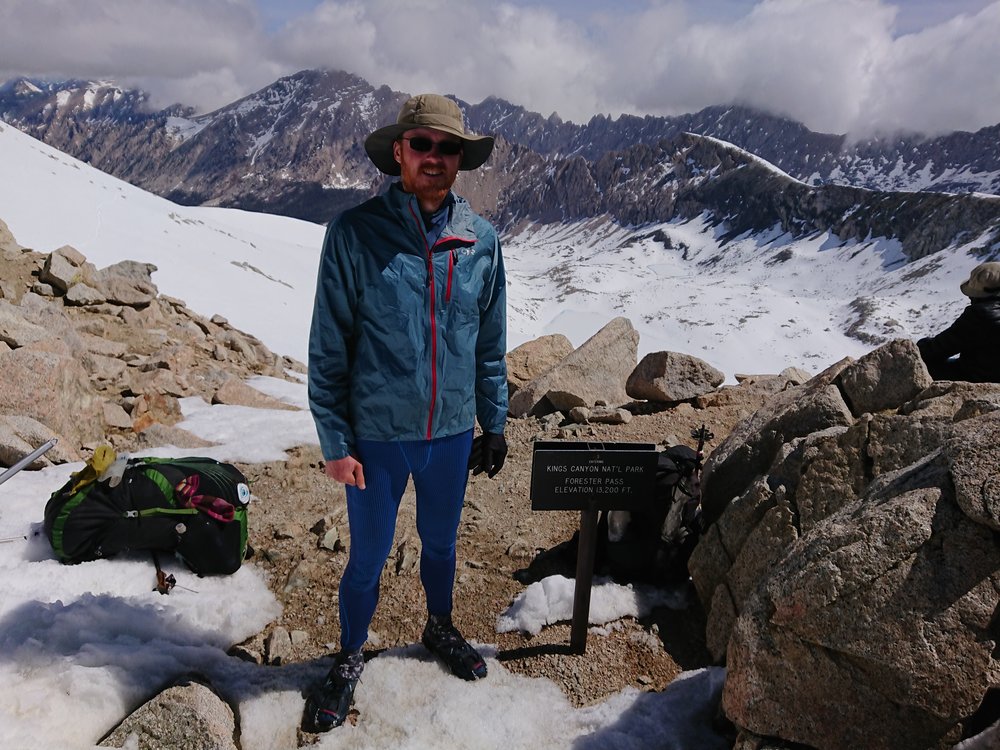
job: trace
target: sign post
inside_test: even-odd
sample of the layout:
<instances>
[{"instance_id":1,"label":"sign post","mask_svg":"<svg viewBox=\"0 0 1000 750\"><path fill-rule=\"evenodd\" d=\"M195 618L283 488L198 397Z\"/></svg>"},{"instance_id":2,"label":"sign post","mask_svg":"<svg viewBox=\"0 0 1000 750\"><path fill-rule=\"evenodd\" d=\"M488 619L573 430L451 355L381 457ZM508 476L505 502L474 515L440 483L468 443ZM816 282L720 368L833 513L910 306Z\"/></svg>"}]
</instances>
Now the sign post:
<instances>
[{"instance_id":1,"label":"sign post","mask_svg":"<svg viewBox=\"0 0 1000 750\"><path fill-rule=\"evenodd\" d=\"M533 448L530 494L533 510L580 510L581 514L571 630L571 650L578 654L585 654L599 512L610 510L641 510L655 503L655 480L658 455L654 444L553 441L537 441Z\"/></svg>"},{"instance_id":2,"label":"sign post","mask_svg":"<svg viewBox=\"0 0 1000 750\"><path fill-rule=\"evenodd\" d=\"M572 653L585 654L594 565L596 541L596 532L599 514L599 510L582 510L580 524L572 619L571 626L570 646Z\"/></svg>"}]
</instances>

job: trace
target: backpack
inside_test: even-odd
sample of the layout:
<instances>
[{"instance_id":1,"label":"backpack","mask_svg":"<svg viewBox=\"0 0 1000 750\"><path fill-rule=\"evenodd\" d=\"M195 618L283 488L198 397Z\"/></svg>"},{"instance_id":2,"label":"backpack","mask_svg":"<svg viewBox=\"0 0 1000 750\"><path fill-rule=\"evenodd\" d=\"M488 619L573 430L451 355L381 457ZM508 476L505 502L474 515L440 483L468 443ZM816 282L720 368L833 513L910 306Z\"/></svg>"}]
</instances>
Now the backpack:
<instances>
[{"instance_id":1,"label":"backpack","mask_svg":"<svg viewBox=\"0 0 1000 750\"><path fill-rule=\"evenodd\" d=\"M94 459L49 498L44 511L44 530L60 562L72 564L139 550L151 550L160 572L156 552L173 552L197 575L231 574L238 570L247 552L247 505L251 496L245 476L234 466L205 457L114 459L114 452L105 448L105 460L95 463Z\"/></svg>"},{"instance_id":2,"label":"backpack","mask_svg":"<svg viewBox=\"0 0 1000 750\"><path fill-rule=\"evenodd\" d=\"M677 445L658 453L655 489L657 502L645 510L626 512L603 512L598 525L597 565L618 579L658 583L673 583L688 579L687 562L702 533L701 509L698 500L698 492L693 485L700 460L696 451L684 445Z\"/></svg>"}]
</instances>

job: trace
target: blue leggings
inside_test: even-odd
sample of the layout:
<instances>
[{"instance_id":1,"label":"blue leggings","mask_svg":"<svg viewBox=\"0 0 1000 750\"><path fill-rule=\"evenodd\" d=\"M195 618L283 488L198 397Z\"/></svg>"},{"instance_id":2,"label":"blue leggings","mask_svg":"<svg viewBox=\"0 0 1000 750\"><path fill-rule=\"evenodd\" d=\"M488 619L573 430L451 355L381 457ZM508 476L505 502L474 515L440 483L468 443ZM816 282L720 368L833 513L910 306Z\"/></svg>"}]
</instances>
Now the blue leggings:
<instances>
[{"instance_id":1,"label":"blue leggings","mask_svg":"<svg viewBox=\"0 0 1000 750\"><path fill-rule=\"evenodd\" d=\"M412 475L416 498L416 526L421 543L420 576L426 595L428 613L436 615L450 615L452 608L452 594L456 564L456 536L465 494L472 435L471 429L458 435L431 440L394 441L390 442L357 440L356 455L363 467L366 490L347 485L346 490L350 535L349 559L340 583L339 604L342 650L359 650L368 639L368 629L378 601L380 576L392 547L399 505L408 479Z\"/></svg>"}]
</instances>

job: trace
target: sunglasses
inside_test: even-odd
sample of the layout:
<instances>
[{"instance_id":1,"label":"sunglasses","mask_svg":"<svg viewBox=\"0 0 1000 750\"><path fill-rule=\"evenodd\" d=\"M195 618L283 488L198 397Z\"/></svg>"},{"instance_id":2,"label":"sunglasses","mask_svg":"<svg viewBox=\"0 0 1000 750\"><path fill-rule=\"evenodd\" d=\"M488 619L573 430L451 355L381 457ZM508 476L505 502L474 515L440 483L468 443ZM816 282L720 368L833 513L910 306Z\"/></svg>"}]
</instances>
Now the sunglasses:
<instances>
[{"instance_id":1,"label":"sunglasses","mask_svg":"<svg viewBox=\"0 0 1000 750\"><path fill-rule=\"evenodd\" d=\"M453 156L461 153L463 146L462 142L458 141L446 140L436 142L429 138L424 137L401 138L408 142L412 150L422 153L429 153L436 146L439 153L444 156Z\"/></svg>"}]
</instances>

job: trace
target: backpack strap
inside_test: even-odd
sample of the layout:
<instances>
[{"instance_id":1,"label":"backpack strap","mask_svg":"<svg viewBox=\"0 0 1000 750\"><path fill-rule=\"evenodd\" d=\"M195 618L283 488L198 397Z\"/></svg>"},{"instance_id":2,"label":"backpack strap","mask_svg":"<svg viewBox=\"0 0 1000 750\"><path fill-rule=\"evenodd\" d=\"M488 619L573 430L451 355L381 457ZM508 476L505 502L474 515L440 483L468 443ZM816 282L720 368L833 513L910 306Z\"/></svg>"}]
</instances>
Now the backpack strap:
<instances>
[{"instance_id":1,"label":"backpack strap","mask_svg":"<svg viewBox=\"0 0 1000 750\"><path fill-rule=\"evenodd\" d=\"M73 510L77 506L87 497L93 484L91 481L75 492L69 500L60 508L52 526L51 541L53 548L60 560L65 561L69 559L64 546L64 527Z\"/></svg>"},{"instance_id":2,"label":"backpack strap","mask_svg":"<svg viewBox=\"0 0 1000 750\"><path fill-rule=\"evenodd\" d=\"M181 516L198 514L199 510L195 508L186 508L176 507L176 500L174 488L163 473L146 465L142 470L142 474L155 484L163 496L168 505L164 507L157 507L128 511L127 515L143 518L152 516L171 515Z\"/></svg>"},{"instance_id":3,"label":"backpack strap","mask_svg":"<svg viewBox=\"0 0 1000 750\"><path fill-rule=\"evenodd\" d=\"M143 468L142 473L156 485L171 506L175 505L174 496L174 489L163 473L147 465Z\"/></svg>"}]
</instances>

